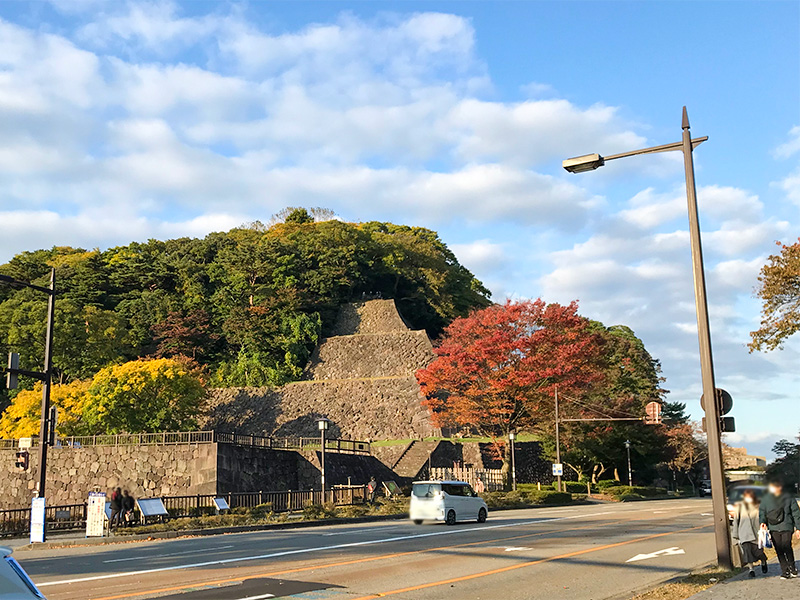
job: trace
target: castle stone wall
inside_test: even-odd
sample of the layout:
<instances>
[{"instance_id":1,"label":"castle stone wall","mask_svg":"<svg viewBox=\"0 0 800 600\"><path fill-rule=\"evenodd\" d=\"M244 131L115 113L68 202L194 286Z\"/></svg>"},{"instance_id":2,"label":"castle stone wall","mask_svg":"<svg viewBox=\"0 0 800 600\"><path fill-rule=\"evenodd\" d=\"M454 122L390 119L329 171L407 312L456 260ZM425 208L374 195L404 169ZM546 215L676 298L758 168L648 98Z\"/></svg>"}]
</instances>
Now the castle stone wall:
<instances>
[{"instance_id":1,"label":"castle stone wall","mask_svg":"<svg viewBox=\"0 0 800 600\"><path fill-rule=\"evenodd\" d=\"M211 390L208 414L201 424L201 428L279 436L317 436L316 419L326 417L332 421L330 436L364 440L422 438L436 433L427 410L421 403L423 399L414 373L434 359L432 346L425 332L409 330L399 314L393 300L373 300L342 306L338 319L332 330L335 335L324 339L314 352L304 373L304 380L278 388L232 388Z\"/></svg>"},{"instance_id":2,"label":"castle stone wall","mask_svg":"<svg viewBox=\"0 0 800 600\"><path fill-rule=\"evenodd\" d=\"M193 445L143 446L96 446L80 448L51 448L48 452L48 476L46 494L49 504L65 504L84 502L90 491L109 491L117 486L127 489L136 497L193 494L216 494L217 448L215 444ZM14 466L15 450L0 450L0 461L3 479L0 483L0 508L16 508L29 505L38 479L38 452L35 447L30 454L28 471L19 471Z\"/></svg>"}]
</instances>

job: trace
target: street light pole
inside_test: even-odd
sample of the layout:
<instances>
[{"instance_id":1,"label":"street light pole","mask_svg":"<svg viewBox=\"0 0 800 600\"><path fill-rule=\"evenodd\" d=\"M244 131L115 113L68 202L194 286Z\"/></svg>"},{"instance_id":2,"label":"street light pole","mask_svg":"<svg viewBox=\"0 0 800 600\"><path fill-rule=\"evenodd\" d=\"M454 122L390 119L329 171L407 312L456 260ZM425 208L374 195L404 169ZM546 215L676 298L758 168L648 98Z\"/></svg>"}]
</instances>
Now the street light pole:
<instances>
[{"instance_id":1,"label":"street light pole","mask_svg":"<svg viewBox=\"0 0 800 600\"><path fill-rule=\"evenodd\" d=\"M324 505L326 498L326 445L326 434L329 424L329 420L326 418L320 418L318 421L318 427L320 432L321 444L321 478L322 500Z\"/></svg>"},{"instance_id":2,"label":"street light pole","mask_svg":"<svg viewBox=\"0 0 800 600\"><path fill-rule=\"evenodd\" d=\"M515 463L515 438L516 436L514 431L509 433L509 438L511 454L511 460L512 482L512 488L515 492L517 488L516 474Z\"/></svg>"},{"instance_id":3,"label":"street light pole","mask_svg":"<svg viewBox=\"0 0 800 600\"><path fill-rule=\"evenodd\" d=\"M558 387L556 384L554 393L555 413L555 437L556 459L556 463L560 465L561 464L560 445L560 431L559 408ZM562 490L562 477L559 473L557 476L557 488L560 493Z\"/></svg>"},{"instance_id":4,"label":"street light pole","mask_svg":"<svg viewBox=\"0 0 800 600\"><path fill-rule=\"evenodd\" d=\"M631 443L628 439L624 443L626 448L627 454L628 478L628 487L632 486L632 479L631 456L630 451L631 447Z\"/></svg>"},{"instance_id":5,"label":"street light pole","mask_svg":"<svg viewBox=\"0 0 800 600\"><path fill-rule=\"evenodd\" d=\"M693 149L709 138L705 137L691 139L687 108L683 106L682 123L682 141L604 157L598 154L585 155L563 161L563 166L568 172L579 173L597 169L610 160L637 155L671 151L682 151L684 158L685 175L696 311L703 394L706 399L716 399L712 352L702 249L693 161ZM717 402L709 400L704 407L706 419L714 526L718 565L725 569L732 569L731 543L726 503L726 495L720 434L720 410Z\"/></svg>"}]
</instances>

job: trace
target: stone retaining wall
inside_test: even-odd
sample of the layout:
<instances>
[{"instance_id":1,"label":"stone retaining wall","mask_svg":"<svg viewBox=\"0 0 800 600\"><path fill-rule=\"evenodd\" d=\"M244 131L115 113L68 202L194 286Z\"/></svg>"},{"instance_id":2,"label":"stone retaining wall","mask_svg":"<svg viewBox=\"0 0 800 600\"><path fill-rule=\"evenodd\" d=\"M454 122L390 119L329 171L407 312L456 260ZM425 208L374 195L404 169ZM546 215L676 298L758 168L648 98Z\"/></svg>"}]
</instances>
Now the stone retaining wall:
<instances>
[{"instance_id":1,"label":"stone retaining wall","mask_svg":"<svg viewBox=\"0 0 800 600\"><path fill-rule=\"evenodd\" d=\"M79 448L52 448L48 455L48 477L46 493L48 504L59 505L85 502L90 491L110 492L115 487L127 488L136 498L149 497L240 492L320 489L320 457L318 452L296 452L227 444L210 443L193 445L134 446L99 446ZM2 469L0 484L0 509L28 507L38 480L38 454L31 453L29 470L19 472L14 466L14 450L0 450ZM326 457L326 473L329 485L347 484L366 484L373 475L379 480L399 479L377 459L367 455L329 453Z\"/></svg>"},{"instance_id":2,"label":"stone retaining wall","mask_svg":"<svg viewBox=\"0 0 800 600\"><path fill-rule=\"evenodd\" d=\"M48 476L46 494L49 504L66 504L83 502L91 491L107 491L118 486L130 490L135 497L193 494L216 494L217 444L200 444L195 445L144 446L96 446L80 448L51 448L48 453ZM30 454L28 471L20 471L15 468L15 450L0 450L0 462L3 471L0 483L0 508L17 508L29 505L38 480L38 452L35 447Z\"/></svg>"}]
</instances>

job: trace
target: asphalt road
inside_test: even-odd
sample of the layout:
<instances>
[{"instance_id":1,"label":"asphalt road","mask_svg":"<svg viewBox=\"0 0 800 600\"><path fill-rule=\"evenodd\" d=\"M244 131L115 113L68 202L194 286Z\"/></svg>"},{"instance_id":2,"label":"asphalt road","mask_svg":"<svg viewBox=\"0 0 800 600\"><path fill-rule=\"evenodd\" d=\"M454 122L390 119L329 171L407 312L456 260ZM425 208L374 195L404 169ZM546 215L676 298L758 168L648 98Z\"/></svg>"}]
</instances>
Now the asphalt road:
<instances>
[{"instance_id":1,"label":"asphalt road","mask_svg":"<svg viewBox=\"0 0 800 600\"><path fill-rule=\"evenodd\" d=\"M152 542L20 552L15 555L50 600L141 600L149 597L189 600L259 600L274 597L310 599L363 600L389 597L399 600L457 599L462 600L527 600L533 598L591 600L622 597L708 563L715 559L709 500L672 500L665 501L494 512L485 524L465 523L450 527L438 524L416 526L406 521L236 534Z\"/></svg>"}]
</instances>

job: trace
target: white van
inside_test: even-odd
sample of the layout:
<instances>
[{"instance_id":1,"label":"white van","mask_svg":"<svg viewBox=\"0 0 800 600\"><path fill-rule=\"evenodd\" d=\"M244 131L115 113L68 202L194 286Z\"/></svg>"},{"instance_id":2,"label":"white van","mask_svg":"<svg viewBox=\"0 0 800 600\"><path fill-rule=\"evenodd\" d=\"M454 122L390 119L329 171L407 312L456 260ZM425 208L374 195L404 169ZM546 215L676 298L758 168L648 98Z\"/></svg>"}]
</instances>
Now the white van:
<instances>
[{"instance_id":1,"label":"white van","mask_svg":"<svg viewBox=\"0 0 800 600\"><path fill-rule=\"evenodd\" d=\"M460 481L419 481L412 484L410 507L410 518L416 525L428 520L443 521L452 526L458 521L473 520L482 523L486 521L488 514L488 509L485 503L471 487L468 483Z\"/></svg>"}]
</instances>

